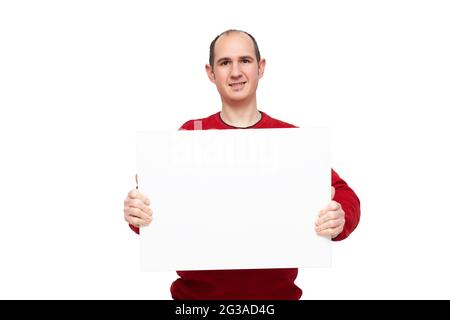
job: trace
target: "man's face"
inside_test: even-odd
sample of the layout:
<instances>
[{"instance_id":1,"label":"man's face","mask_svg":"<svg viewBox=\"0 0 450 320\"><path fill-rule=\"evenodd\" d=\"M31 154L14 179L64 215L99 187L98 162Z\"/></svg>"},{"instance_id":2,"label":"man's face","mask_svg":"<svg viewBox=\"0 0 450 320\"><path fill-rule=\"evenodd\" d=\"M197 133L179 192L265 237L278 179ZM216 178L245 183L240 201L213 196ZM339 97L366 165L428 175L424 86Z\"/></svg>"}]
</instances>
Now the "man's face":
<instances>
[{"instance_id":1,"label":"man's face","mask_svg":"<svg viewBox=\"0 0 450 320\"><path fill-rule=\"evenodd\" d=\"M263 76L265 64L264 58L260 60L259 67L256 58L253 42L249 36L240 32L234 32L222 35L216 42L215 47L214 68L207 64L206 69L210 80L215 83L223 102L230 104L255 100L256 102L256 91L259 79Z\"/></svg>"}]
</instances>

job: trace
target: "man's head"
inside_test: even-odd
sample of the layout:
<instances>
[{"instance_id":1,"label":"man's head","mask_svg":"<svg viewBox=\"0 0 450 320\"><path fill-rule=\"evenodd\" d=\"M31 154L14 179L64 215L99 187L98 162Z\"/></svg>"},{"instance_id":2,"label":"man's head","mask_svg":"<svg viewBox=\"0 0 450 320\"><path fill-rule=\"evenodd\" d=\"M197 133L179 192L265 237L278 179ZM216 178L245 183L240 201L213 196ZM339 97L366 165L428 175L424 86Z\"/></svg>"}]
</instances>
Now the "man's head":
<instances>
[{"instance_id":1,"label":"man's head","mask_svg":"<svg viewBox=\"0 0 450 320\"><path fill-rule=\"evenodd\" d=\"M246 32L237 30L228 30L216 37L212 42L210 48L210 63L205 66L209 78L217 87L223 103L230 105L252 103L256 105L256 91L259 79L263 76L265 65L265 60L261 59L258 46L255 39L251 35Z\"/></svg>"}]
</instances>

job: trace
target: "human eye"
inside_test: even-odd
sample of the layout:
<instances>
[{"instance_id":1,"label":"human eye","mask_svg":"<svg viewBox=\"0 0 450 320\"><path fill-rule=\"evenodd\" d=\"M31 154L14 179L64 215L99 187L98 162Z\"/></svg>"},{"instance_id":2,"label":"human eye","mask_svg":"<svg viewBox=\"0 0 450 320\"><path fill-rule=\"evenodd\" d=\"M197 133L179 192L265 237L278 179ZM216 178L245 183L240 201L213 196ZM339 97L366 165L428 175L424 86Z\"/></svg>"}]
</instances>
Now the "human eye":
<instances>
[{"instance_id":1,"label":"human eye","mask_svg":"<svg viewBox=\"0 0 450 320\"><path fill-rule=\"evenodd\" d=\"M225 60L220 63L221 66L225 66L229 64L230 61Z\"/></svg>"},{"instance_id":2,"label":"human eye","mask_svg":"<svg viewBox=\"0 0 450 320\"><path fill-rule=\"evenodd\" d=\"M249 63L252 61L249 59L245 58L241 60L243 63Z\"/></svg>"}]
</instances>

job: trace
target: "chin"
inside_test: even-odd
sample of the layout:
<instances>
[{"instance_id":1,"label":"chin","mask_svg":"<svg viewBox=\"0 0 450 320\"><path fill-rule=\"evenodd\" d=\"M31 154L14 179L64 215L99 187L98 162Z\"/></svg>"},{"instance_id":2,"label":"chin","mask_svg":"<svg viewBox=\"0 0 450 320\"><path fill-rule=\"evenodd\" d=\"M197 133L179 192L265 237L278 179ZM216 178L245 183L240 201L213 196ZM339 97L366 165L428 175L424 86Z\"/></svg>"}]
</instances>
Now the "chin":
<instances>
[{"instance_id":1,"label":"chin","mask_svg":"<svg viewBox=\"0 0 450 320\"><path fill-rule=\"evenodd\" d=\"M227 94L231 99L236 98L234 99L239 99L239 100L248 98L250 96L248 92L248 90L244 89L244 90L236 92L232 91Z\"/></svg>"},{"instance_id":2,"label":"chin","mask_svg":"<svg viewBox=\"0 0 450 320\"><path fill-rule=\"evenodd\" d=\"M243 95L241 96L230 96L229 99L231 101L240 102L245 100L249 97L246 95L245 96Z\"/></svg>"}]
</instances>

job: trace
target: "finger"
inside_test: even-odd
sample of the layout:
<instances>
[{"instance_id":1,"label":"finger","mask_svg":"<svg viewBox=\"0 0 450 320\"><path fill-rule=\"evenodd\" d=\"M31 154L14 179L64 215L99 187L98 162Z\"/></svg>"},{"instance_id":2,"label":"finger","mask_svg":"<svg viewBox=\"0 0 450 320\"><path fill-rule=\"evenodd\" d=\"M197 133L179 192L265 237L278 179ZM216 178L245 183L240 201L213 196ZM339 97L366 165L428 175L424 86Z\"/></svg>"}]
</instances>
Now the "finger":
<instances>
[{"instance_id":1,"label":"finger","mask_svg":"<svg viewBox=\"0 0 450 320\"><path fill-rule=\"evenodd\" d=\"M149 225L150 224L152 220L151 217L149 220L145 220L138 218L134 217L130 217L127 219L125 219L128 223L136 227L140 227Z\"/></svg>"},{"instance_id":2,"label":"finger","mask_svg":"<svg viewBox=\"0 0 450 320\"><path fill-rule=\"evenodd\" d=\"M332 200L325 208L319 211L319 217L323 216L324 215L328 212L331 211L335 211L341 209L342 209L340 204L337 202L333 200Z\"/></svg>"},{"instance_id":3,"label":"finger","mask_svg":"<svg viewBox=\"0 0 450 320\"><path fill-rule=\"evenodd\" d=\"M335 195L335 189L332 185L331 190L331 200L333 200Z\"/></svg>"},{"instance_id":4,"label":"finger","mask_svg":"<svg viewBox=\"0 0 450 320\"><path fill-rule=\"evenodd\" d=\"M129 207L125 209L125 216L133 217L138 218L144 220L148 220L150 219L152 215L149 213L145 212L140 209L131 207Z\"/></svg>"},{"instance_id":5,"label":"finger","mask_svg":"<svg viewBox=\"0 0 450 320\"><path fill-rule=\"evenodd\" d=\"M136 199L126 198L124 202L124 207L131 207L140 209L145 212L148 213L151 211L150 207L144 203L141 199Z\"/></svg>"},{"instance_id":6,"label":"finger","mask_svg":"<svg viewBox=\"0 0 450 320\"><path fill-rule=\"evenodd\" d=\"M336 235L340 233L340 231L332 229L327 229L320 231L316 231L317 234L321 236L325 236L331 238L332 238Z\"/></svg>"},{"instance_id":7,"label":"finger","mask_svg":"<svg viewBox=\"0 0 450 320\"><path fill-rule=\"evenodd\" d=\"M341 219L332 219L320 224L315 227L317 233L318 232L328 229L333 229L341 227L343 224L343 220Z\"/></svg>"},{"instance_id":8,"label":"finger","mask_svg":"<svg viewBox=\"0 0 450 320\"><path fill-rule=\"evenodd\" d=\"M340 221L342 222L338 223L337 227L333 227L322 229L320 227L316 227L315 230L317 234L322 235L328 235L332 237L333 238L338 235L342 232L345 224L345 221Z\"/></svg>"},{"instance_id":9,"label":"finger","mask_svg":"<svg viewBox=\"0 0 450 320\"><path fill-rule=\"evenodd\" d=\"M139 199L143 201L147 206L148 204L149 206L150 202L149 198L135 189L132 189L128 194L128 198L133 199Z\"/></svg>"},{"instance_id":10,"label":"finger","mask_svg":"<svg viewBox=\"0 0 450 320\"><path fill-rule=\"evenodd\" d=\"M324 223L330 220L339 219L341 219L345 217L345 214L343 210L339 209L340 210L328 211L321 216L319 216L316 220L316 225L319 225Z\"/></svg>"},{"instance_id":11,"label":"finger","mask_svg":"<svg viewBox=\"0 0 450 320\"><path fill-rule=\"evenodd\" d=\"M344 226L342 225L335 228L330 228L322 230L316 233L320 235L325 235L331 237L331 239L332 239L339 235L343 230Z\"/></svg>"}]
</instances>

